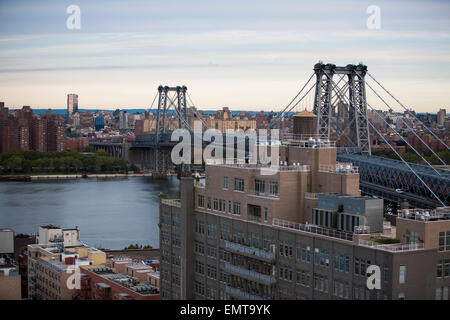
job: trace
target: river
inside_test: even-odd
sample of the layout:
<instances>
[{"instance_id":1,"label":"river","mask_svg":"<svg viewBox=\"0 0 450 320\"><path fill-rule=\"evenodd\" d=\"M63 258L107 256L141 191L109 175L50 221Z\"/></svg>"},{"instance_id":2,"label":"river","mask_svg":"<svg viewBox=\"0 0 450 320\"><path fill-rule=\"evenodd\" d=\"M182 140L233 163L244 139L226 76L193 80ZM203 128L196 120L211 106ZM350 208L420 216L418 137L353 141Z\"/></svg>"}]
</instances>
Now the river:
<instances>
[{"instance_id":1,"label":"river","mask_svg":"<svg viewBox=\"0 0 450 320\"><path fill-rule=\"evenodd\" d=\"M79 227L81 241L91 246L112 249L122 249L131 244L150 245L154 248L159 248L159 208L158 201L160 192L167 192L170 197L177 198L179 194L179 183L177 178L172 176L165 180L155 180L143 177L95 179L78 179L59 181L54 180L26 182L0 182L0 228L10 228L16 233L37 233L40 225L53 224L66 228Z\"/></svg>"}]
</instances>

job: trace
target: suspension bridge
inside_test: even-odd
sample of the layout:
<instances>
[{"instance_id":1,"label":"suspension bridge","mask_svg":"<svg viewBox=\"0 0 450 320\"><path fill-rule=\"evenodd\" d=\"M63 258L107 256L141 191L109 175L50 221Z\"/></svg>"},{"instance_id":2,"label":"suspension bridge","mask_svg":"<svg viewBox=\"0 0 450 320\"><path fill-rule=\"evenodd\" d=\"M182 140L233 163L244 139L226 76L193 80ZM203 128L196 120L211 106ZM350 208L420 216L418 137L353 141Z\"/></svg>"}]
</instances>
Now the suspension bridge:
<instances>
[{"instance_id":1,"label":"suspension bridge","mask_svg":"<svg viewBox=\"0 0 450 320\"><path fill-rule=\"evenodd\" d=\"M427 126L368 71L364 64L340 66L318 62L314 67L311 75L298 92L283 109L274 116L268 124L268 128L282 128L281 124L288 114L305 106L306 102L313 101L313 112L317 117L317 138L336 141L338 147L338 161L352 163L360 168L360 186L363 193L398 203L407 200L412 206L426 208L450 205L450 173L448 165L439 156L422 138L414 128L420 127L434 137L441 145L444 150L449 150L448 145ZM139 136L130 142L130 153L134 150L140 150L138 162L144 167L160 172L173 170L174 166L170 160L171 150L176 143L169 139L175 121L177 128L184 128L194 134L190 119L200 120L205 128L210 128L195 107L188 109L187 105L194 106L185 86L170 87L160 86L152 104L158 99L158 107L155 119L156 126L155 133ZM440 169L431 165L425 156L415 148L391 125L386 117L372 106L376 104L386 106L390 111L399 108L413 120L413 125L403 120L405 126L442 165ZM407 162L381 131L368 117L368 110L372 110L379 123L384 123L412 151L417 154L424 164L415 164ZM373 138L381 139L399 160L383 158L372 155L371 147ZM112 145L108 145L115 153L126 154ZM369 102L367 88L374 100ZM102 143L92 143L97 147L102 147Z\"/></svg>"}]
</instances>

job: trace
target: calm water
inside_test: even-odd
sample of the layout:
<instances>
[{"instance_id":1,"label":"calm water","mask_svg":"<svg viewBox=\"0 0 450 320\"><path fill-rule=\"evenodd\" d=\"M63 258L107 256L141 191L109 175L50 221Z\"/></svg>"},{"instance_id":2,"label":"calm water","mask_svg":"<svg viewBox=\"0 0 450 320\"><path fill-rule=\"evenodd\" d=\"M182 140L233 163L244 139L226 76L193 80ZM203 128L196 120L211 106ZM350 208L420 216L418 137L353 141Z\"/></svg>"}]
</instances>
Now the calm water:
<instances>
[{"instance_id":1,"label":"calm water","mask_svg":"<svg viewBox=\"0 0 450 320\"><path fill-rule=\"evenodd\" d=\"M12 229L17 233L37 233L39 225L52 224L59 225L64 228L79 226L81 240L88 245L112 249L122 249L130 244L150 245L155 248L159 248L159 234L158 221L159 211L158 200L160 192L168 192L170 197L179 197L179 183L177 177L170 177L166 180L155 180L143 177L131 177L115 179L81 179L61 181L17 182L0 182L0 227L7 227Z\"/></svg>"}]
</instances>

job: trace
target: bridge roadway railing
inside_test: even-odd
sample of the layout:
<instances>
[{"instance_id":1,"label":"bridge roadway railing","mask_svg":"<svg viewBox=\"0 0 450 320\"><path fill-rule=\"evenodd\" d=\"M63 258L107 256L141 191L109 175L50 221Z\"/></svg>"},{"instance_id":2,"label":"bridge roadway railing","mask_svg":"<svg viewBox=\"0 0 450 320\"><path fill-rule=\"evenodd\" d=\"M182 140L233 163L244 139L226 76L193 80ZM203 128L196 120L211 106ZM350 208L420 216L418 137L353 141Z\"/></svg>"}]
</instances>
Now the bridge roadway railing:
<instances>
[{"instance_id":1,"label":"bridge roadway railing","mask_svg":"<svg viewBox=\"0 0 450 320\"><path fill-rule=\"evenodd\" d=\"M402 162L398 160L384 158L382 157L357 154L344 154L340 153L338 156L338 161L350 162L359 167L361 181L367 182L396 190L400 193L405 192L435 201L436 199L409 168ZM423 165L411 164L411 166L434 193L446 204L450 205L450 171L438 168L440 175L436 173L433 169Z\"/></svg>"}]
</instances>

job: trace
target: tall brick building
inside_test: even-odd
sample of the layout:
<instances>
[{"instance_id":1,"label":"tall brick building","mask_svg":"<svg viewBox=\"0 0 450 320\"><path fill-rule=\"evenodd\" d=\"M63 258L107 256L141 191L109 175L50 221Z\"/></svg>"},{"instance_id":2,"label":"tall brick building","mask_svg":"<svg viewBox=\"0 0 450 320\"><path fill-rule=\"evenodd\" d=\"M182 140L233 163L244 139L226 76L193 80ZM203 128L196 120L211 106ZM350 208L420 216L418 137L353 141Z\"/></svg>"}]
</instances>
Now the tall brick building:
<instances>
[{"instance_id":1,"label":"tall brick building","mask_svg":"<svg viewBox=\"0 0 450 320\"><path fill-rule=\"evenodd\" d=\"M40 117L34 115L32 110L28 105L10 115L8 108L4 108L4 103L0 101L0 152L6 152L12 150L33 150L41 152L52 151L63 151L65 138L64 127L64 123L61 115L52 115L50 110Z\"/></svg>"}]
</instances>

